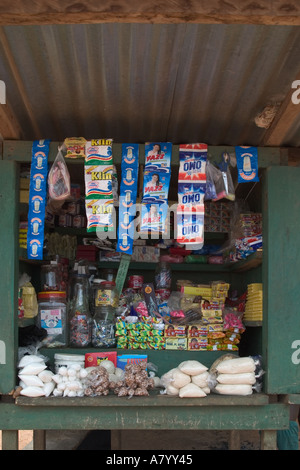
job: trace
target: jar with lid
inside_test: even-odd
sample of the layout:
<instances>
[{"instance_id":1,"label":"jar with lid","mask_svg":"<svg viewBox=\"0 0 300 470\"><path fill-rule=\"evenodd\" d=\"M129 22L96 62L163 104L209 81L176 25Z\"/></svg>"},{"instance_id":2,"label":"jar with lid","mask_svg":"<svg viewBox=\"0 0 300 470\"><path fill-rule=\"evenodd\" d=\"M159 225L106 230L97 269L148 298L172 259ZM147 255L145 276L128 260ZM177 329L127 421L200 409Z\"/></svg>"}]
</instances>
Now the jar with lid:
<instances>
[{"instance_id":1,"label":"jar with lid","mask_svg":"<svg viewBox=\"0 0 300 470\"><path fill-rule=\"evenodd\" d=\"M61 291L62 275L61 266L56 262L58 261L51 261L50 263L41 267L41 287L43 292L48 291Z\"/></svg>"},{"instance_id":2,"label":"jar with lid","mask_svg":"<svg viewBox=\"0 0 300 470\"><path fill-rule=\"evenodd\" d=\"M108 348L116 346L115 331L114 332L115 312L118 305L119 296L116 287L115 282L111 281L105 281L94 285L94 304L95 306L92 329L92 346L97 347Z\"/></svg>"},{"instance_id":3,"label":"jar with lid","mask_svg":"<svg viewBox=\"0 0 300 470\"><path fill-rule=\"evenodd\" d=\"M74 283L73 299L71 299L71 305L69 319L69 345L72 347L86 347L90 345L91 341L91 325L92 321L89 309L89 300L88 296L89 292L89 285L87 276L83 274L79 271L77 275L75 285Z\"/></svg>"},{"instance_id":4,"label":"jar with lid","mask_svg":"<svg viewBox=\"0 0 300 470\"><path fill-rule=\"evenodd\" d=\"M45 347L67 347L67 315L66 292L60 291L43 291L38 294L38 305L37 326L46 330L47 336L42 341L42 345Z\"/></svg>"}]
</instances>

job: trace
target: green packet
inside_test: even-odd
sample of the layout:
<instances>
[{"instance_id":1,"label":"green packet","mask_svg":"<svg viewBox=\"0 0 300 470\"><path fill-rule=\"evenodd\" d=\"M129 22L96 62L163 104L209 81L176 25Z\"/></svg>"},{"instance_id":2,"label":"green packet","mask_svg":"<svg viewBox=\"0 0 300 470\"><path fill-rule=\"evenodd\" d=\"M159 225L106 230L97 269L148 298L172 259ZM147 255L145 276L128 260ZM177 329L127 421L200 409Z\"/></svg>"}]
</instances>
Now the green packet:
<instances>
[{"instance_id":1,"label":"green packet","mask_svg":"<svg viewBox=\"0 0 300 470\"><path fill-rule=\"evenodd\" d=\"M185 258L185 263L197 263L206 264L207 262L207 256L205 255L187 255Z\"/></svg>"}]
</instances>

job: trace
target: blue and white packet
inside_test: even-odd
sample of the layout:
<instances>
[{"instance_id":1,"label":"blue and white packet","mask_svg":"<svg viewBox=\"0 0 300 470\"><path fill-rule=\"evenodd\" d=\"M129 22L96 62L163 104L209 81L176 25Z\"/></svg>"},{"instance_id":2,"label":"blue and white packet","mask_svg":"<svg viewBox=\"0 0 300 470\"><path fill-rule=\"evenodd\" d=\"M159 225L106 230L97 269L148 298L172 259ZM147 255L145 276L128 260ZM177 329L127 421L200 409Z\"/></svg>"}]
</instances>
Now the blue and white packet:
<instances>
[{"instance_id":1,"label":"blue and white packet","mask_svg":"<svg viewBox=\"0 0 300 470\"><path fill-rule=\"evenodd\" d=\"M29 203L28 218L27 247L27 255L28 259L43 260L44 233L45 211L47 199L48 160L50 140L37 140L33 142L32 149L32 156L30 178Z\"/></svg>"},{"instance_id":2,"label":"blue and white packet","mask_svg":"<svg viewBox=\"0 0 300 470\"><path fill-rule=\"evenodd\" d=\"M118 236L116 251L119 252L131 255L133 250L134 228L134 220L136 213L136 205L137 191L138 175L139 153L139 144L122 144L121 180L120 186L119 213Z\"/></svg>"},{"instance_id":3,"label":"blue and white packet","mask_svg":"<svg viewBox=\"0 0 300 470\"><path fill-rule=\"evenodd\" d=\"M253 182L259 182L258 171L258 156L257 147L237 146L235 147L238 175L238 183Z\"/></svg>"}]
</instances>

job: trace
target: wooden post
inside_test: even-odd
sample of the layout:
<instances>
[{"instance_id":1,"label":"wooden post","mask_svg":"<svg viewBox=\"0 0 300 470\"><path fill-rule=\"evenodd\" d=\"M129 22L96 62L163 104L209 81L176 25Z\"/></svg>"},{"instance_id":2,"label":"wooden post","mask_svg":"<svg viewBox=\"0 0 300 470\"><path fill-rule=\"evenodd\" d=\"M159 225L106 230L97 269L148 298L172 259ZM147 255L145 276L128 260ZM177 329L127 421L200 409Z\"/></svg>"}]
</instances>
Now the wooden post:
<instances>
[{"instance_id":1,"label":"wooden post","mask_svg":"<svg viewBox=\"0 0 300 470\"><path fill-rule=\"evenodd\" d=\"M18 430L2 430L2 450L18 450Z\"/></svg>"}]
</instances>

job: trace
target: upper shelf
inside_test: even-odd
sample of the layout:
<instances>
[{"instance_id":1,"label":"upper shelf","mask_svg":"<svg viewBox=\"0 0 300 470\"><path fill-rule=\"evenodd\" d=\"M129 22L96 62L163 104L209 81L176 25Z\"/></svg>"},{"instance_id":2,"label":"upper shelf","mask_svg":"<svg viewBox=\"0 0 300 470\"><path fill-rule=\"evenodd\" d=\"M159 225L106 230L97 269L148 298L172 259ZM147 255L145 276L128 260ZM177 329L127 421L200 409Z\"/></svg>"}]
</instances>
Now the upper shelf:
<instances>
[{"instance_id":1,"label":"upper shelf","mask_svg":"<svg viewBox=\"0 0 300 470\"><path fill-rule=\"evenodd\" d=\"M216 264L198 263L172 263L170 268L174 271L211 272L241 272L250 270L261 265L262 261L262 251L257 251L244 260L233 263ZM129 270L155 270L157 266L157 263L141 262L131 262L129 266ZM44 262L48 260L28 260L26 250L24 249L20 249L19 254L19 260L25 262L36 264L46 263ZM119 262L105 261L107 262L99 262L99 266L102 268L118 269L119 265Z\"/></svg>"}]
</instances>

